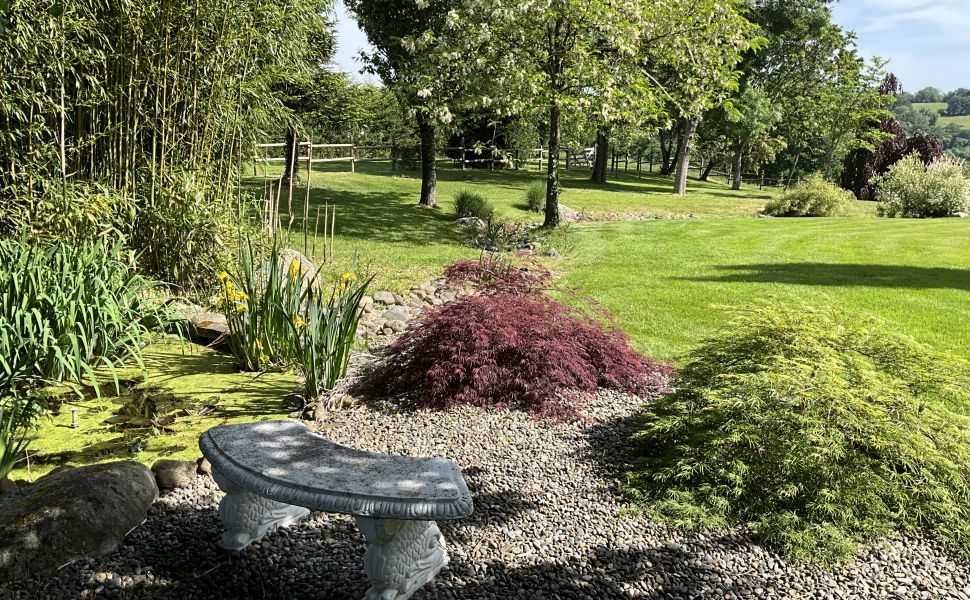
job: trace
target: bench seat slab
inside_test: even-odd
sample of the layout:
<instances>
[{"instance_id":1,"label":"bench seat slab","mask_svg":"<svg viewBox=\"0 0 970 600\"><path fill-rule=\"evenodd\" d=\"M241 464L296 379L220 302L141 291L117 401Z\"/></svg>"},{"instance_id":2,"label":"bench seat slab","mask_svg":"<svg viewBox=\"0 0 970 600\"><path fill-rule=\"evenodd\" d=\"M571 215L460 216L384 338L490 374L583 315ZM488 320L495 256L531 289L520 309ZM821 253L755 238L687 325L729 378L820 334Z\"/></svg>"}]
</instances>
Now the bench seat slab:
<instances>
[{"instance_id":1,"label":"bench seat slab","mask_svg":"<svg viewBox=\"0 0 970 600\"><path fill-rule=\"evenodd\" d=\"M472 513L473 503L460 469L453 461L435 457L414 457L368 452L342 446L308 430L301 422L284 420L273 420L256 423L217 426L204 433L200 439L200 448L213 467L226 479L255 494L286 504L301 506L314 510L378 518L426 520L431 521L461 518Z\"/></svg>"}]
</instances>

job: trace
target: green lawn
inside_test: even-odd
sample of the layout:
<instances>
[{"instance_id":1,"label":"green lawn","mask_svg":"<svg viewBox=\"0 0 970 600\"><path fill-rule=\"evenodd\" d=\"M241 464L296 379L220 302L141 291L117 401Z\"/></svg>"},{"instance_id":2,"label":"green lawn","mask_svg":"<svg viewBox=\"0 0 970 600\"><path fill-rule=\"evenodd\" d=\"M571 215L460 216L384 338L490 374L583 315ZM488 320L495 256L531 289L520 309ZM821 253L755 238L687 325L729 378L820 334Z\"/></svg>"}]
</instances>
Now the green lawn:
<instances>
[{"instance_id":1,"label":"green lawn","mask_svg":"<svg viewBox=\"0 0 970 600\"><path fill-rule=\"evenodd\" d=\"M950 125L957 125L964 129L970 129L970 115L965 115L961 116L940 116L940 123L945 126Z\"/></svg>"},{"instance_id":2,"label":"green lawn","mask_svg":"<svg viewBox=\"0 0 970 600\"><path fill-rule=\"evenodd\" d=\"M540 221L541 217L526 210L523 196L530 183L543 177L538 171L512 171L462 170L440 164L438 189L439 209L429 210L416 207L421 181L415 172L393 175L387 163L361 163L354 174L343 163L323 165L313 173L311 192L311 223L318 207L326 203L337 207L334 271L345 269L355 255L379 275L374 286L399 291L438 274L443 266L459 258L477 256L477 252L463 243L461 231L453 224L453 197L462 189L484 194L503 218L527 221ZM634 172L621 173L605 185L590 185L588 169L563 171L563 204L594 216L640 214L678 218L752 218L776 192L751 185L740 191L733 191L724 183L691 181L687 196L677 197L670 194L671 180L649 172L638 178ZM866 217L874 215L873 203L853 204L852 215ZM301 214L305 187L294 187L294 212ZM251 177L246 182L256 191L264 182L263 177ZM302 248L302 236L296 233L292 245ZM322 255L319 246L314 257L320 259ZM278 167L268 175L280 173Z\"/></svg>"},{"instance_id":3,"label":"green lawn","mask_svg":"<svg viewBox=\"0 0 970 600\"><path fill-rule=\"evenodd\" d=\"M775 297L782 301L837 306L849 312L872 314L890 322L893 328L939 348L970 357L970 222L959 220L761 219L584 224L575 257L565 262L564 284L577 287L609 309L640 351L667 359L679 358L726 321L727 314L711 305L737 305L758 298Z\"/></svg>"},{"instance_id":4,"label":"green lawn","mask_svg":"<svg viewBox=\"0 0 970 600\"><path fill-rule=\"evenodd\" d=\"M945 102L938 102L934 103L913 103L913 109L923 109L933 113L937 113L942 110L946 110L948 108L948 104Z\"/></svg>"}]
</instances>

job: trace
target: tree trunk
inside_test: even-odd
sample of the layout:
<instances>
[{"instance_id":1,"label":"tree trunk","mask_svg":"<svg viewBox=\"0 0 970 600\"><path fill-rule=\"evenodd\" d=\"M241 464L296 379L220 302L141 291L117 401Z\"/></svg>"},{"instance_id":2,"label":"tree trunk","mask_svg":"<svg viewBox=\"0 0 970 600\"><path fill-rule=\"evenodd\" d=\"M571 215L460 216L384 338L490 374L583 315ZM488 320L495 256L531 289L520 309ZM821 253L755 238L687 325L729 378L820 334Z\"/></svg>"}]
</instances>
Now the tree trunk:
<instances>
[{"instance_id":1,"label":"tree trunk","mask_svg":"<svg viewBox=\"0 0 970 600\"><path fill-rule=\"evenodd\" d=\"M670 173L672 161L671 160L671 156L673 145L673 137L672 132L660 131L659 133L659 137L661 156L660 174L667 175Z\"/></svg>"},{"instance_id":2,"label":"tree trunk","mask_svg":"<svg viewBox=\"0 0 970 600\"><path fill-rule=\"evenodd\" d=\"M592 183L606 183L608 171L607 164L609 145L606 127L602 127L597 130L597 135L595 145L595 151L594 162L591 179Z\"/></svg>"},{"instance_id":3,"label":"tree trunk","mask_svg":"<svg viewBox=\"0 0 970 600\"><path fill-rule=\"evenodd\" d=\"M291 126L286 129L284 152L285 157L284 172L281 182L285 185L291 183L296 186L300 181L298 160L299 152L299 147L296 138L296 132Z\"/></svg>"},{"instance_id":4,"label":"tree trunk","mask_svg":"<svg viewBox=\"0 0 970 600\"><path fill-rule=\"evenodd\" d=\"M744 144L740 139L736 141L732 164L732 190L740 190L742 183L742 176L743 152Z\"/></svg>"},{"instance_id":5,"label":"tree trunk","mask_svg":"<svg viewBox=\"0 0 970 600\"><path fill-rule=\"evenodd\" d=\"M436 164L435 125L419 112L418 117L422 172L421 193L419 205L430 208L436 208Z\"/></svg>"},{"instance_id":6,"label":"tree trunk","mask_svg":"<svg viewBox=\"0 0 970 600\"><path fill-rule=\"evenodd\" d=\"M550 108L549 131L549 159L547 169L547 182L544 227L552 228L559 225L559 205L558 200L560 191L559 170L560 130L560 108L554 103Z\"/></svg>"},{"instance_id":7,"label":"tree trunk","mask_svg":"<svg viewBox=\"0 0 970 600\"><path fill-rule=\"evenodd\" d=\"M708 163L704 169L700 177L700 181L707 182L709 178L709 176L715 165L715 162L712 160L708 162Z\"/></svg>"},{"instance_id":8,"label":"tree trunk","mask_svg":"<svg viewBox=\"0 0 970 600\"><path fill-rule=\"evenodd\" d=\"M785 191L789 190L795 178L797 171L798 163L800 159L801 153L801 148L797 153L789 176L786 182L784 189Z\"/></svg>"},{"instance_id":9,"label":"tree trunk","mask_svg":"<svg viewBox=\"0 0 970 600\"><path fill-rule=\"evenodd\" d=\"M691 152L694 138L699 122L699 118L691 118L686 121L683 132L683 135L677 157L676 173L673 191L674 195L684 195L686 192L688 172Z\"/></svg>"}]
</instances>

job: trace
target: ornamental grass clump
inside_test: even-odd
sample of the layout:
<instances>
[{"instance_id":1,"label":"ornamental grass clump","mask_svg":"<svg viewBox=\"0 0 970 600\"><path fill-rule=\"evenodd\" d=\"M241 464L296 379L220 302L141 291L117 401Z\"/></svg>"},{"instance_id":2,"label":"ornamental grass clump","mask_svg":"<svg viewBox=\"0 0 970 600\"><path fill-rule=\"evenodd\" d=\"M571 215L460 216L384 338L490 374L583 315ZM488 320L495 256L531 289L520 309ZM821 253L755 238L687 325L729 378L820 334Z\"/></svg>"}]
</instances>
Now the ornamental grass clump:
<instances>
[{"instance_id":1,"label":"ornamental grass clump","mask_svg":"<svg viewBox=\"0 0 970 600\"><path fill-rule=\"evenodd\" d=\"M540 418L567 419L578 417L581 393L610 389L650 398L663 390L673 367L644 357L632 350L626 335L549 297L540 288L501 284L494 288L492 280L486 280L487 291L477 295L468 295L423 312L417 327L412 327L393 343L379 383L392 394L411 398L421 406L440 410L458 405L516 409ZM466 262L448 268L452 272L474 272ZM506 271L513 281L521 281L521 272L514 269Z\"/></svg>"},{"instance_id":2,"label":"ornamental grass clump","mask_svg":"<svg viewBox=\"0 0 970 600\"><path fill-rule=\"evenodd\" d=\"M894 532L928 531L965 556L970 556L970 383L967 362L937 352L874 321L805 306L781 307L764 303L737 309L735 319L720 335L698 347L672 381L673 392L645 405L639 434L642 456L627 480L630 493L652 513L677 525L705 528L746 525L763 540L793 558L830 563L849 559L861 545Z\"/></svg>"},{"instance_id":3,"label":"ornamental grass clump","mask_svg":"<svg viewBox=\"0 0 970 600\"><path fill-rule=\"evenodd\" d=\"M486 198L480 194L468 191L461 191L455 197L455 217L460 219L463 218L478 218L485 222L492 220L494 216L494 210Z\"/></svg>"},{"instance_id":4,"label":"ornamental grass clump","mask_svg":"<svg viewBox=\"0 0 970 600\"><path fill-rule=\"evenodd\" d=\"M545 181L533 181L526 191L526 204L529 211L537 213L543 212L545 207L546 185Z\"/></svg>"}]
</instances>

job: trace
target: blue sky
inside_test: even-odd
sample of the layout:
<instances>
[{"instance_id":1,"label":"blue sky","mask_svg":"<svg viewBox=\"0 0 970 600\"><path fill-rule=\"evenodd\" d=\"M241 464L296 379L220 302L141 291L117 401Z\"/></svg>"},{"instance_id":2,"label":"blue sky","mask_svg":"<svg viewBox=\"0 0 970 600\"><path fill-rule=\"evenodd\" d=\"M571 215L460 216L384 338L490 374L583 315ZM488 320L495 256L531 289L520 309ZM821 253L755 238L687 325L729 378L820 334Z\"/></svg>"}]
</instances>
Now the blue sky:
<instances>
[{"instance_id":1,"label":"blue sky","mask_svg":"<svg viewBox=\"0 0 970 600\"><path fill-rule=\"evenodd\" d=\"M958 87L970 87L970 0L840 0L834 7L835 21L844 27L857 32L860 50L865 57L879 56L890 61L888 68L900 78L906 90L913 92L930 85L949 91ZM357 79L368 79L359 73L360 67L355 58L360 49L367 46L366 38L346 11L342 3L338 1L338 49L334 61L339 69L353 74Z\"/></svg>"},{"instance_id":2,"label":"blue sky","mask_svg":"<svg viewBox=\"0 0 970 600\"><path fill-rule=\"evenodd\" d=\"M355 79L367 81L375 80L370 76L359 74L361 64L357 59L360 49L369 47L366 37L357 26L356 22L347 12L342 2L338 0L335 5L338 23L337 32L337 49L333 62L338 69L351 74Z\"/></svg>"},{"instance_id":3,"label":"blue sky","mask_svg":"<svg viewBox=\"0 0 970 600\"><path fill-rule=\"evenodd\" d=\"M913 92L930 85L947 91L960 87L970 87L970 0L842 0L834 6L834 20L844 27L857 32L859 48L865 57L876 55L891 61L887 68L895 73L907 91Z\"/></svg>"}]
</instances>

